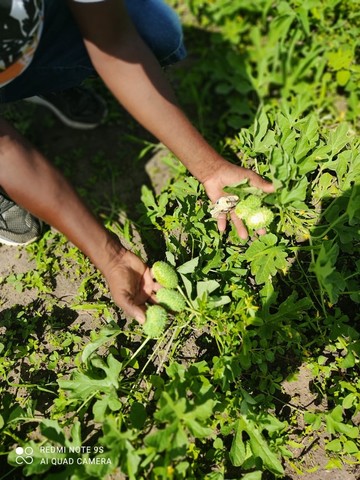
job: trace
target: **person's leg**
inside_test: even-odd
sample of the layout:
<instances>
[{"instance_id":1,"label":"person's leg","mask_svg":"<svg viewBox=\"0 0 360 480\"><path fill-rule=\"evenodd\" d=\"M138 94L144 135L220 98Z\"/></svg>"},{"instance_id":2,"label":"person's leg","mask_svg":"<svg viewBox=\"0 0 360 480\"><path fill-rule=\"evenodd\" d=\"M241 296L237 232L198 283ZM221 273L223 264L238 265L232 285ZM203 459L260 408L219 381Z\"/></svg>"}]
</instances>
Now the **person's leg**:
<instances>
[{"instance_id":1,"label":"person's leg","mask_svg":"<svg viewBox=\"0 0 360 480\"><path fill-rule=\"evenodd\" d=\"M186 50L184 45L182 28L180 20L175 11L162 0L125 0L128 11L131 18L140 35L150 48L160 63L164 67L173 64L185 58L186 54Z\"/></svg>"},{"instance_id":2,"label":"person's leg","mask_svg":"<svg viewBox=\"0 0 360 480\"><path fill-rule=\"evenodd\" d=\"M88 115L87 124L89 123L88 109L91 101L91 97L85 98L81 92L73 89L89 76L95 73L78 29L64 1L54 0L45 0L45 22L42 38L32 63L25 72L12 82L0 89L0 104L35 96L42 104L60 111L59 117L64 121L63 111L66 107L66 115L73 117L75 105L80 107L80 113ZM130 15L139 33L152 50L161 65L167 66L180 60L186 56L180 22L174 11L161 0L125 0ZM23 245L37 238L40 232L41 223L9 199L4 193L0 191L0 243ZM13 229L15 224L19 230L15 239ZM63 103L62 109L58 108L58 101ZM62 92L54 96L53 92Z\"/></svg>"},{"instance_id":3,"label":"person's leg","mask_svg":"<svg viewBox=\"0 0 360 480\"><path fill-rule=\"evenodd\" d=\"M42 223L34 217L28 212L19 206L10 199L0 187L0 243L8 245L26 245L32 242L38 238L41 232Z\"/></svg>"},{"instance_id":4,"label":"person's leg","mask_svg":"<svg viewBox=\"0 0 360 480\"><path fill-rule=\"evenodd\" d=\"M20 76L7 85L0 89L0 103L4 103L57 91L63 91L79 85L89 76L96 74L86 50L79 30L65 1L53 0L45 0L45 15L44 28L38 48L31 64ZM139 33L152 50L162 66L172 64L183 58L186 54L184 46L181 25L176 13L161 0L125 0L130 15Z\"/></svg>"}]
</instances>

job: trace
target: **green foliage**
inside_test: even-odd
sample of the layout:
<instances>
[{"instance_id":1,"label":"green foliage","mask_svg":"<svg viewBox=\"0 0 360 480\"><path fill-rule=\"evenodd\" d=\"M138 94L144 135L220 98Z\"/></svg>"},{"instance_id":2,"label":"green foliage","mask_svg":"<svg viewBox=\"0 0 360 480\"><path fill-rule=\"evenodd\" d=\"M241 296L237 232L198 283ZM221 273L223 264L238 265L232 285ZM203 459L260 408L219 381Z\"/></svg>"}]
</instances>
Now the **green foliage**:
<instances>
[{"instance_id":1,"label":"green foliage","mask_svg":"<svg viewBox=\"0 0 360 480\"><path fill-rule=\"evenodd\" d=\"M185 18L191 67L174 70L180 98L195 122L225 157L274 181L276 192L266 195L245 184L229 186L226 190L240 197L242 218L259 207L270 210L274 218L263 235L241 241L232 227L220 235L210 213L210 204L202 186L169 154L165 160L171 177L157 195L145 184L141 190L142 216L136 221L114 226L114 210L104 220L132 246L135 226L147 240L154 234L162 237L164 261L154 263L153 275L164 286L156 296L171 314L158 305L149 306L145 325L125 324L112 304L100 275L62 236L51 231L26 250L34 266L26 272L14 273L1 280L3 285L26 293L37 290L38 300L28 305L18 305L1 312L0 369L0 451L9 464L2 478L94 480L110 478L196 480L291 478L306 474L318 466L306 461L314 446L323 443L328 469L346 469L356 475L360 460L359 431L360 393L359 369L360 347L360 187L358 7L354 0L269 1L191 0L184 2L171 1ZM53 291L60 271L71 287L80 280L64 307ZM95 328L86 332L73 318L85 311L94 321ZM32 449L32 464L20 464L14 446ZM106 173L97 154L97 179ZM153 246L149 259L159 257L159 250ZM164 295L176 296L177 308Z\"/></svg>"}]
</instances>

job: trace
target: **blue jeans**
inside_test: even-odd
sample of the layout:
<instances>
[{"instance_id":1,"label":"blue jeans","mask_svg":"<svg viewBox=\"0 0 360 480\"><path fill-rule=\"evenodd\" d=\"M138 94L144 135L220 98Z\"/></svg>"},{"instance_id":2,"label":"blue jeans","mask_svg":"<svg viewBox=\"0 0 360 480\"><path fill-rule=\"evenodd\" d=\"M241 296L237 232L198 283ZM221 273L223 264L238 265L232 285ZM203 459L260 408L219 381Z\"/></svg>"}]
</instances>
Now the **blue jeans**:
<instances>
[{"instance_id":1,"label":"blue jeans","mask_svg":"<svg viewBox=\"0 0 360 480\"><path fill-rule=\"evenodd\" d=\"M64 0L45 0L45 16L44 27L41 39L31 64L21 75L0 89L0 103L10 102L36 95L67 89L78 85L89 76L96 74L86 50L79 30ZM125 0L129 14L139 33L157 58L161 66L165 66L175 63L186 56L186 51L184 46L181 25L175 12L161 0Z\"/></svg>"}]
</instances>

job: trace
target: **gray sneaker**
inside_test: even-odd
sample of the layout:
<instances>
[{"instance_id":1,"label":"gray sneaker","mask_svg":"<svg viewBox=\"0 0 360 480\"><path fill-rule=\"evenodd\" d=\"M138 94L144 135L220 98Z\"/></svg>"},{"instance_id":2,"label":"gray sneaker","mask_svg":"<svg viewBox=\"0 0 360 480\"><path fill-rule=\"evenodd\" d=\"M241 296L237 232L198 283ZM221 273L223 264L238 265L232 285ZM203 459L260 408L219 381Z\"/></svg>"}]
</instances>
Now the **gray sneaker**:
<instances>
[{"instance_id":1,"label":"gray sneaker","mask_svg":"<svg viewBox=\"0 0 360 480\"><path fill-rule=\"evenodd\" d=\"M60 92L48 93L27 98L26 101L40 105L45 107L52 111L66 126L79 129L92 129L98 126L104 119L107 113L107 107L105 102L101 97L91 90L82 86L78 86Z\"/></svg>"},{"instance_id":2,"label":"gray sneaker","mask_svg":"<svg viewBox=\"0 0 360 480\"><path fill-rule=\"evenodd\" d=\"M28 212L19 206L2 193L0 193L0 243L7 245L12 245L17 246L26 245L36 240L40 236L42 223Z\"/></svg>"}]
</instances>

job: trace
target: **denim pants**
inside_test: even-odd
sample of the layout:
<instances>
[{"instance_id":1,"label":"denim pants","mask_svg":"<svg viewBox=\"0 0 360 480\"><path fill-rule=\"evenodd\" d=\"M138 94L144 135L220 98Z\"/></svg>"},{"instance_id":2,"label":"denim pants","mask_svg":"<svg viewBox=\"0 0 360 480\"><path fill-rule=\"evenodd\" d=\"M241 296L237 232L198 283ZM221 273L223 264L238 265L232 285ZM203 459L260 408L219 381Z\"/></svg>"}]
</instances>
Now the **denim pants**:
<instances>
[{"instance_id":1,"label":"denim pants","mask_svg":"<svg viewBox=\"0 0 360 480\"><path fill-rule=\"evenodd\" d=\"M86 50L79 30L64 0L45 0L45 15L44 26L40 42L30 66L18 77L0 89L0 103L10 102L36 95L67 89L78 85L89 76L96 74ZM161 0L125 0L128 12L140 35L150 48L158 60L161 66L166 66L177 62L186 56L186 52L183 42L182 30L180 22L175 12Z\"/></svg>"}]
</instances>

